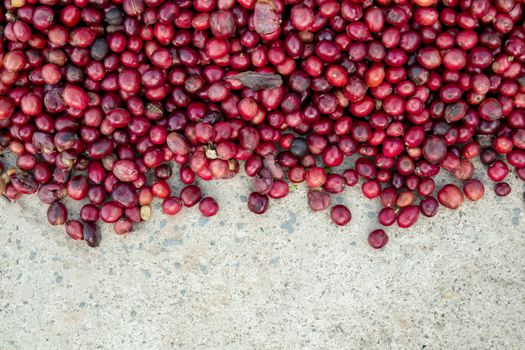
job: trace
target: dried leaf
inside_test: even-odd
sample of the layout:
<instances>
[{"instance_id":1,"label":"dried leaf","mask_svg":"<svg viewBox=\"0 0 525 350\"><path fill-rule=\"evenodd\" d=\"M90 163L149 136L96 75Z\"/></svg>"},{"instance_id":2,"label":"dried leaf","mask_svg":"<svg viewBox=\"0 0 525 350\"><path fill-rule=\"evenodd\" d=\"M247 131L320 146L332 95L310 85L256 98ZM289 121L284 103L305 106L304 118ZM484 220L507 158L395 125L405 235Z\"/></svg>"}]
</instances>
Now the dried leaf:
<instances>
[{"instance_id":1,"label":"dried leaf","mask_svg":"<svg viewBox=\"0 0 525 350\"><path fill-rule=\"evenodd\" d=\"M251 71L246 71L225 79L232 80L237 80L241 82L245 86L253 90L269 89L281 86L283 83L281 76L277 74L272 74L258 73Z\"/></svg>"}]
</instances>

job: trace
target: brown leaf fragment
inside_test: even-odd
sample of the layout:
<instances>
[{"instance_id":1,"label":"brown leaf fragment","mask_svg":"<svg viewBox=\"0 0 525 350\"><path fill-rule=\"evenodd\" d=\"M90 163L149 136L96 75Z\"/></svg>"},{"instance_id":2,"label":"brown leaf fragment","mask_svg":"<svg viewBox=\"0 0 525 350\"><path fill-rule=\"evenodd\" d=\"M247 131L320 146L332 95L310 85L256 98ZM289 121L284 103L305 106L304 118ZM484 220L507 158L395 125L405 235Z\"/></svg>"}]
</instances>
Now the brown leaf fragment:
<instances>
[{"instance_id":1,"label":"brown leaf fragment","mask_svg":"<svg viewBox=\"0 0 525 350\"><path fill-rule=\"evenodd\" d=\"M241 82L244 86L249 88L253 90L269 89L281 86L283 83L281 76L277 74L273 74L259 73L251 71L245 71L247 72L242 72L233 76L226 78L228 80L236 80Z\"/></svg>"}]
</instances>

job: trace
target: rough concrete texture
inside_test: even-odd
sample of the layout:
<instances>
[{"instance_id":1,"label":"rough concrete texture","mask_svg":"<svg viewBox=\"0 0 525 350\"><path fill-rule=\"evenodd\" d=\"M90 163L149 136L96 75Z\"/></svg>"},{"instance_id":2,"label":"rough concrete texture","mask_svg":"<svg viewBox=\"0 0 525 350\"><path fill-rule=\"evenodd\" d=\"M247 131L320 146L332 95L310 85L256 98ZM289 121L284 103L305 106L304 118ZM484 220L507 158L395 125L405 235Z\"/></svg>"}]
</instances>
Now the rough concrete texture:
<instances>
[{"instance_id":1,"label":"rough concrete texture","mask_svg":"<svg viewBox=\"0 0 525 350\"><path fill-rule=\"evenodd\" d=\"M483 201L466 204L455 212L441 208L434 220L422 219L409 230L390 229L390 244L381 251L375 251L366 244L367 233L374 228L377 202L364 200L357 188L348 189L333 201L348 204L354 218L347 227L339 228L331 223L327 213L312 213L307 208L304 188L297 189L286 199L273 203L265 216L251 215L245 206L250 181L242 177L231 181L202 184L207 194L217 197L222 206L219 216L203 220L195 207L171 218L162 215L157 204L153 219L128 236L115 236L109 226L103 229L103 241L100 249L88 249L86 245L66 238L63 228L50 227L46 222L44 206L36 204L36 198L27 198L15 203L0 202L0 349L390 349L522 349L525 342L525 208L523 198L523 184L513 180L513 192L508 198L496 198L490 186Z\"/></svg>"}]
</instances>

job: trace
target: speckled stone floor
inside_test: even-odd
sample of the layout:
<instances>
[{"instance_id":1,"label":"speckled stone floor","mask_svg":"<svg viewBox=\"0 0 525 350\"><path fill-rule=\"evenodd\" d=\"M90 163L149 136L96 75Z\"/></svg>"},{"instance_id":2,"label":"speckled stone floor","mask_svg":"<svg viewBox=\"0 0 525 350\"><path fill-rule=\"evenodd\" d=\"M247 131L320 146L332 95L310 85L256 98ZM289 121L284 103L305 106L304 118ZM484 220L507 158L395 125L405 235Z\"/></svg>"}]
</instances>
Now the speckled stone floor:
<instances>
[{"instance_id":1,"label":"speckled stone floor","mask_svg":"<svg viewBox=\"0 0 525 350\"><path fill-rule=\"evenodd\" d=\"M266 216L251 216L244 207L250 182L243 177L227 182L202 184L207 193L218 198L222 208L216 218L202 219L195 208L168 219L155 209L153 219L128 236L117 237L106 226L101 247L94 250L66 238L62 228L50 227L45 221L45 207L37 204L35 199L24 199L16 203L0 202L0 349L403 349L523 349L525 342L525 210L522 184L515 181L512 194L506 198L496 198L490 189L482 202L466 204L455 212L442 209L434 220L421 220L410 230L390 230L390 244L382 251L374 251L367 245L366 235L374 226L375 202L363 200L358 188L348 189L334 200L348 205L354 217L347 227L337 228L329 221L327 213L313 213L307 210L304 189L297 189L286 199L273 203Z\"/></svg>"}]
</instances>

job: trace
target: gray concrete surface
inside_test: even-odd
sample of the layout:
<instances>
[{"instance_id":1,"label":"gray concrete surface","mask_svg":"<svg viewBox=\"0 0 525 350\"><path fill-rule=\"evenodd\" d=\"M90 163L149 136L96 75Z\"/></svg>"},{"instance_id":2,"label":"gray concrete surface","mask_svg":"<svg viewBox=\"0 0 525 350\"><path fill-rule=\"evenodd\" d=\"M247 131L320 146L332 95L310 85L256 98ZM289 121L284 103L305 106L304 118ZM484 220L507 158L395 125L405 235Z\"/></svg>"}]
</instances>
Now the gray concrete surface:
<instances>
[{"instance_id":1,"label":"gray concrete surface","mask_svg":"<svg viewBox=\"0 0 525 350\"><path fill-rule=\"evenodd\" d=\"M364 200L357 188L349 189L334 200L347 204L353 212L353 221L346 228L337 228L329 221L327 213L312 213L307 209L304 190L300 188L283 200L273 203L267 215L258 218L244 209L249 183L244 177L232 181L202 184L208 194L216 196L222 207L219 215L208 220L201 218L195 207L169 219L156 210L153 219L126 237L115 236L106 226L101 248L94 250L68 239L62 229L47 226L44 207L30 197L10 205L0 200L0 350L21 349L523 349L525 342L525 209L522 197L523 184L514 181L513 193L508 198L496 198L490 189L482 202L466 204L455 212L442 209L434 220L421 220L410 230L390 229L390 244L382 251L373 251L366 243L367 232L374 228L376 203Z\"/></svg>"}]
</instances>

